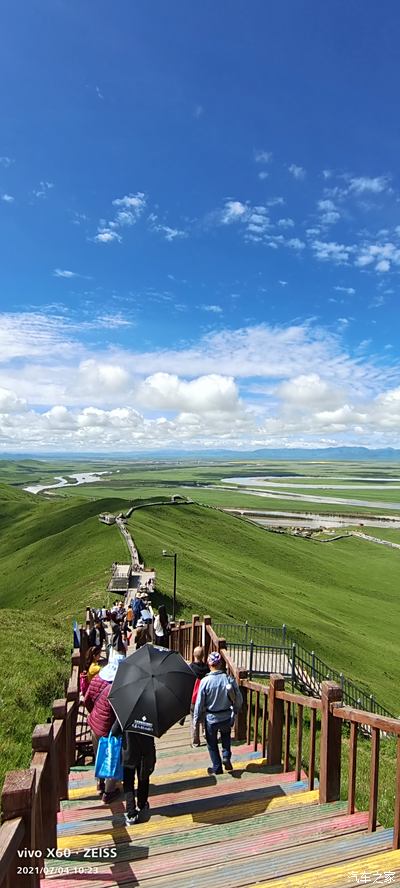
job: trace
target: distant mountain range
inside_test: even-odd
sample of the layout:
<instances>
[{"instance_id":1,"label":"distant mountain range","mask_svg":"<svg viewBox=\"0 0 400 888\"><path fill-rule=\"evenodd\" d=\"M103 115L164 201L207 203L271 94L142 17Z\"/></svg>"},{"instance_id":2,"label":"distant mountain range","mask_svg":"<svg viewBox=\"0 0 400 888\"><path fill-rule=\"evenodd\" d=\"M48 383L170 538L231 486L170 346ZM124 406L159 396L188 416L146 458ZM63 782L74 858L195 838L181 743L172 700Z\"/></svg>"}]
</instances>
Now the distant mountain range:
<instances>
[{"instance_id":1,"label":"distant mountain range","mask_svg":"<svg viewBox=\"0 0 400 888\"><path fill-rule=\"evenodd\" d=\"M251 451L247 450L226 450L222 449L193 451L187 450L175 450L133 451L129 453L112 452L104 453L97 453L93 452L81 453L62 452L58 453L6 453L0 454L0 460L5 459L19 460L32 459L36 461L45 460L92 460L111 459L122 460L126 459L149 460L269 460L280 460L291 461L295 460L340 461L400 461L400 450L392 448L370 449L366 447L342 446L313 449L303 448L278 448L274 449L264 448Z\"/></svg>"}]
</instances>

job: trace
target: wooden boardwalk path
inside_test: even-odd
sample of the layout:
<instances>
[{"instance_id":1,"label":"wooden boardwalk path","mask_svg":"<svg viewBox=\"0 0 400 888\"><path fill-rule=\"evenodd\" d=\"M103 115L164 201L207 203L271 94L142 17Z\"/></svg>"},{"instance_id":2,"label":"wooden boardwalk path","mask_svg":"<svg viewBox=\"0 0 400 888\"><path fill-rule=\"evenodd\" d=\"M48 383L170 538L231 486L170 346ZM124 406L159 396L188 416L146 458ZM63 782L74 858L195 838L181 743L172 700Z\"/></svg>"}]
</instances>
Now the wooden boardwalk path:
<instances>
[{"instance_id":1,"label":"wooden boardwalk path","mask_svg":"<svg viewBox=\"0 0 400 888\"><path fill-rule=\"evenodd\" d=\"M304 772L298 781L294 772L282 773L280 767L268 767L259 750L242 743L233 746L233 771L217 777L206 774L209 761L206 747L191 749L188 723L183 727L176 726L157 742L157 765L151 780L150 810L144 821L132 827L125 826L123 797L109 806L103 805L98 796L92 767L73 767L69 774L69 799L61 803L57 828L58 849L70 849L72 857L47 861L49 871L42 883L43 888L99 888L115 886L157 888L201 888L216 885L226 888L271 884L276 888L323 888L327 886L355 886L362 872L393 873L391 884L400 885L400 851L392 851L392 829L367 833L368 813L347 814L347 802L319 803L318 789L309 791ZM116 849L116 857L109 858L112 849Z\"/></svg>"}]
</instances>

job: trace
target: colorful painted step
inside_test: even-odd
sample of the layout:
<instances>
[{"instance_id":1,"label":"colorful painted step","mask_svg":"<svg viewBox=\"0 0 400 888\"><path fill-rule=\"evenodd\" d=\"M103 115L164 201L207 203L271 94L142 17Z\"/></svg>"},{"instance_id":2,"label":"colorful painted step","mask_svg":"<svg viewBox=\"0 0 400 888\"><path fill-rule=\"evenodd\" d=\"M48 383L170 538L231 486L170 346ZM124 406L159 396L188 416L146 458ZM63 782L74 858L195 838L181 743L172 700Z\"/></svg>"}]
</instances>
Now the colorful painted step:
<instances>
[{"instance_id":1,"label":"colorful painted step","mask_svg":"<svg viewBox=\"0 0 400 888\"><path fill-rule=\"evenodd\" d=\"M234 750L234 771L217 777L207 775L208 755L206 748L192 750L188 744L189 728L173 728L157 745L157 767L152 779L150 810L143 821L131 827L125 826L123 796L110 806L104 805L96 791L93 768L74 768L70 775L70 799L62 804L58 825L58 848L72 853L68 859L47 861L49 870L41 888L93 888L209 888L210 883L226 888L252 888L270 885L274 888L357 888L356 874L364 872L393 872L392 884L400 884L400 852L391 851L392 831L379 829L374 833L367 833L368 814L361 812L349 815L343 801L319 806L318 789L309 790L306 778L296 782L295 774L269 768L257 750L242 744Z\"/></svg>"}]
</instances>

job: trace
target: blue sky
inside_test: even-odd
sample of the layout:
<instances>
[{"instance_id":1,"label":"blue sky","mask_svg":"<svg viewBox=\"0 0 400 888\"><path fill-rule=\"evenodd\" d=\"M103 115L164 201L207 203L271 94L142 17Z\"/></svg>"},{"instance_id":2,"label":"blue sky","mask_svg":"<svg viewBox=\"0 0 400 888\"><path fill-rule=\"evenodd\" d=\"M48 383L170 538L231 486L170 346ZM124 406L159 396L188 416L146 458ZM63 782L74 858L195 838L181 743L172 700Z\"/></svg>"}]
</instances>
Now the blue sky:
<instances>
[{"instance_id":1,"label":"blue sky","mask_svg":"<svg viewBox=\"0 0 400 888\"><path fill-rule=\"evenodd\" d=\"M398 280L400 268L400 206L398 105L398 3L387 1L384 16L375 2L241 2L196 4L155 0L108 2L33 0L28 6L18 1L0 10L3 50L1 55L0 208L1 277L0 354L0 448L4 450L134 450L171 447L240 447L355 444L400 446L400 384L398 368Z\"/></svg>"}]
</instances>

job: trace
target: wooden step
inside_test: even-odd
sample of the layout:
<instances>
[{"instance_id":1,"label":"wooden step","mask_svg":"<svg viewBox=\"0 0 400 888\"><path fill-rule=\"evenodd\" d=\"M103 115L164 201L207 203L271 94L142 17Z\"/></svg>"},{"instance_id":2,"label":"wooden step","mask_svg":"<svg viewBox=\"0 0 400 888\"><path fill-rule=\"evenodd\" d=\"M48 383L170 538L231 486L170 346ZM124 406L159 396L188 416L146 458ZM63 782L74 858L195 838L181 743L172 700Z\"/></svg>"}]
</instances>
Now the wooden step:
<instances>
[{"instance_id":1,"label":"wooden step","mask_svg":"<svg viewBox=\"0 0 400 888\"><path fill-rule=\"evenodd\" d=\"M298 847L311 841L326 842L328 839L365 830L367 823L367 814L355 814L326 819L295 828L289 827L284 830L254 833L253 829L248 830L247 834L220 840L214 843L207 841L206 864L204 846L191 847L189 852L188 846L157 850L153 846L153 841L149 847L133 848L130 861L117 859L110 862L98 862L98 875L89 873L80 875L79 881L81 885L99 888L103 886L129 884L135 878L140 880L154 876L156 871L160 879L165 875L188 873L201 868L219 865L227 861L250 861L254 856L276 850ZM74 872L69 879L63 879L63 888L74 888Z\"/></svg>"},{"instance_id":2,"label":"wooden step","mask_svg":"<svg viewBox=\"0 0 400 888\"><path fill-rule=\"evenodd\" d=\"M221 807L212 808L206 807L196 813L182 813L177 816L172 813L170 817L152 812L150 821L145 824L140 824L132 827L104 825L102 830L96 829L96 822L86 825L95 827L88 832L65 836L60 834L58 841L58 848L63 849L68 848L72 850L77 850L86 847L106 846L108 844L117 844L140 835L141 829L147 835L186 829L197 829L208 824L225 823L237 820L246 820L267 811L273 812L287 808L293 808L305 805L318 805L318 791L308 792L297 792L293 794L273 796L266 791L263 798L249 801L244 805L242 799L234 804L231 802ZM82 829L82 822L80 822L77 829Z\"/></svg>"},{"instance_id":3,"label":"wooden step","mask_svg":"<svg viewBox=\"0 0 400 888\"><path fill-rule=\"evenodd\" d=\"M296 781L296 776L293 771L278 775L265 773L261 770L257 772L229 772L220 776L205 776L179 781L150 786L150 802L152 809L163 806L180 805L184 803L189 803L194 799L214 799L216 795L225 797L245 791L272 787L276 788L276 795L280 791L287 794L287 786L296 787L300 792L307 788L305 781ZM105 806L97 792L96 797L81 805L62 809L58 816L58 823L63 825L81 819L103 817ZM124 797L121 792L121 798L114 803L111 810L116 811L116 803L121 803Z\"/></svg>"},{"instance_id":4,"label":"wooden step","mask_svg":"<svg viewBox=\"0 0 400 888\"><path fill-rule=\"evenodd\" d=\"M314 871L280 878L273 882L268 881L255 883L251 888L355 888L360 884L385 884L400 885L400 850L368 855L351 861L341 862L335 865L324 867ZM385 875L389 877L384 881Z\"/></svg>"},{"instance_id":5,"label":"wooden step","mask_svg":"<svg viewBox=\"0 0 400 888\"><path fill-rule=\"evenodd\" d=\"M251 837L240 845L238 851L239 856L222 854L218 845L201 849L201 853L174 852L166 856L160 855L132 863L111 864L96 875L88 873L89 878L86 884L98 888L116 885L137 886L144 885L148 888L186 888L190 886L205 888L211 884L218 884L227 888L240 888L263 882L267 884L271 879L275 880L287 875L301 874L319 867L322 860L326 866L340 860L353 870L357 858L365 859L368 854L388 851L391 843L391 830L373 833L354 833L297 846L280 850L266 850L263 835L255 840ZM73 872L70 877L63 875L62 888L72 888L76 881ZM305 880L301 884L309 888L310 883ZM299 886L299 881L293 880L291 884ZM50 878L49 882L54 886L54 880ZM79 876L80 883L84 874Z\"/></svg>"},{"instance_id":6,"label":"wooden step","mask_svg":"<svg viewBox=\"0 0 400 888\"><path fill-rule=\"evenodd\" d=\"M256 835L262 833L266 835L273 831L277 834L288 832L290 828L297 829L300 833L303 826L306 833L308 828L318 835L320 830L324 829L323 821L346 817L347 807L346 802L338 802L320 806L312 805L272 813L270 812L252 817L250 823L252 834ZM212 844L219 841L240 838L244 835L244 821L239 821L205 826L195 830L182 830L178 832L167 832L152 836L151 843L152 852L162 853L177 849L189 848ZM143 856L141 849L148 846L148 841L140 834L139 825L135 827L134 844L122 843L118 845L118 861L136 859L136 852L139 859ZM72 858L63 859L63 866L74 867L77 861L85 860L83 853L77 851ZM48 863L49 867L54 869L59 865L57 861L50 859ZM368 817L365 813L355 815L363 822Z\"/></svg>"}]
</instances>

